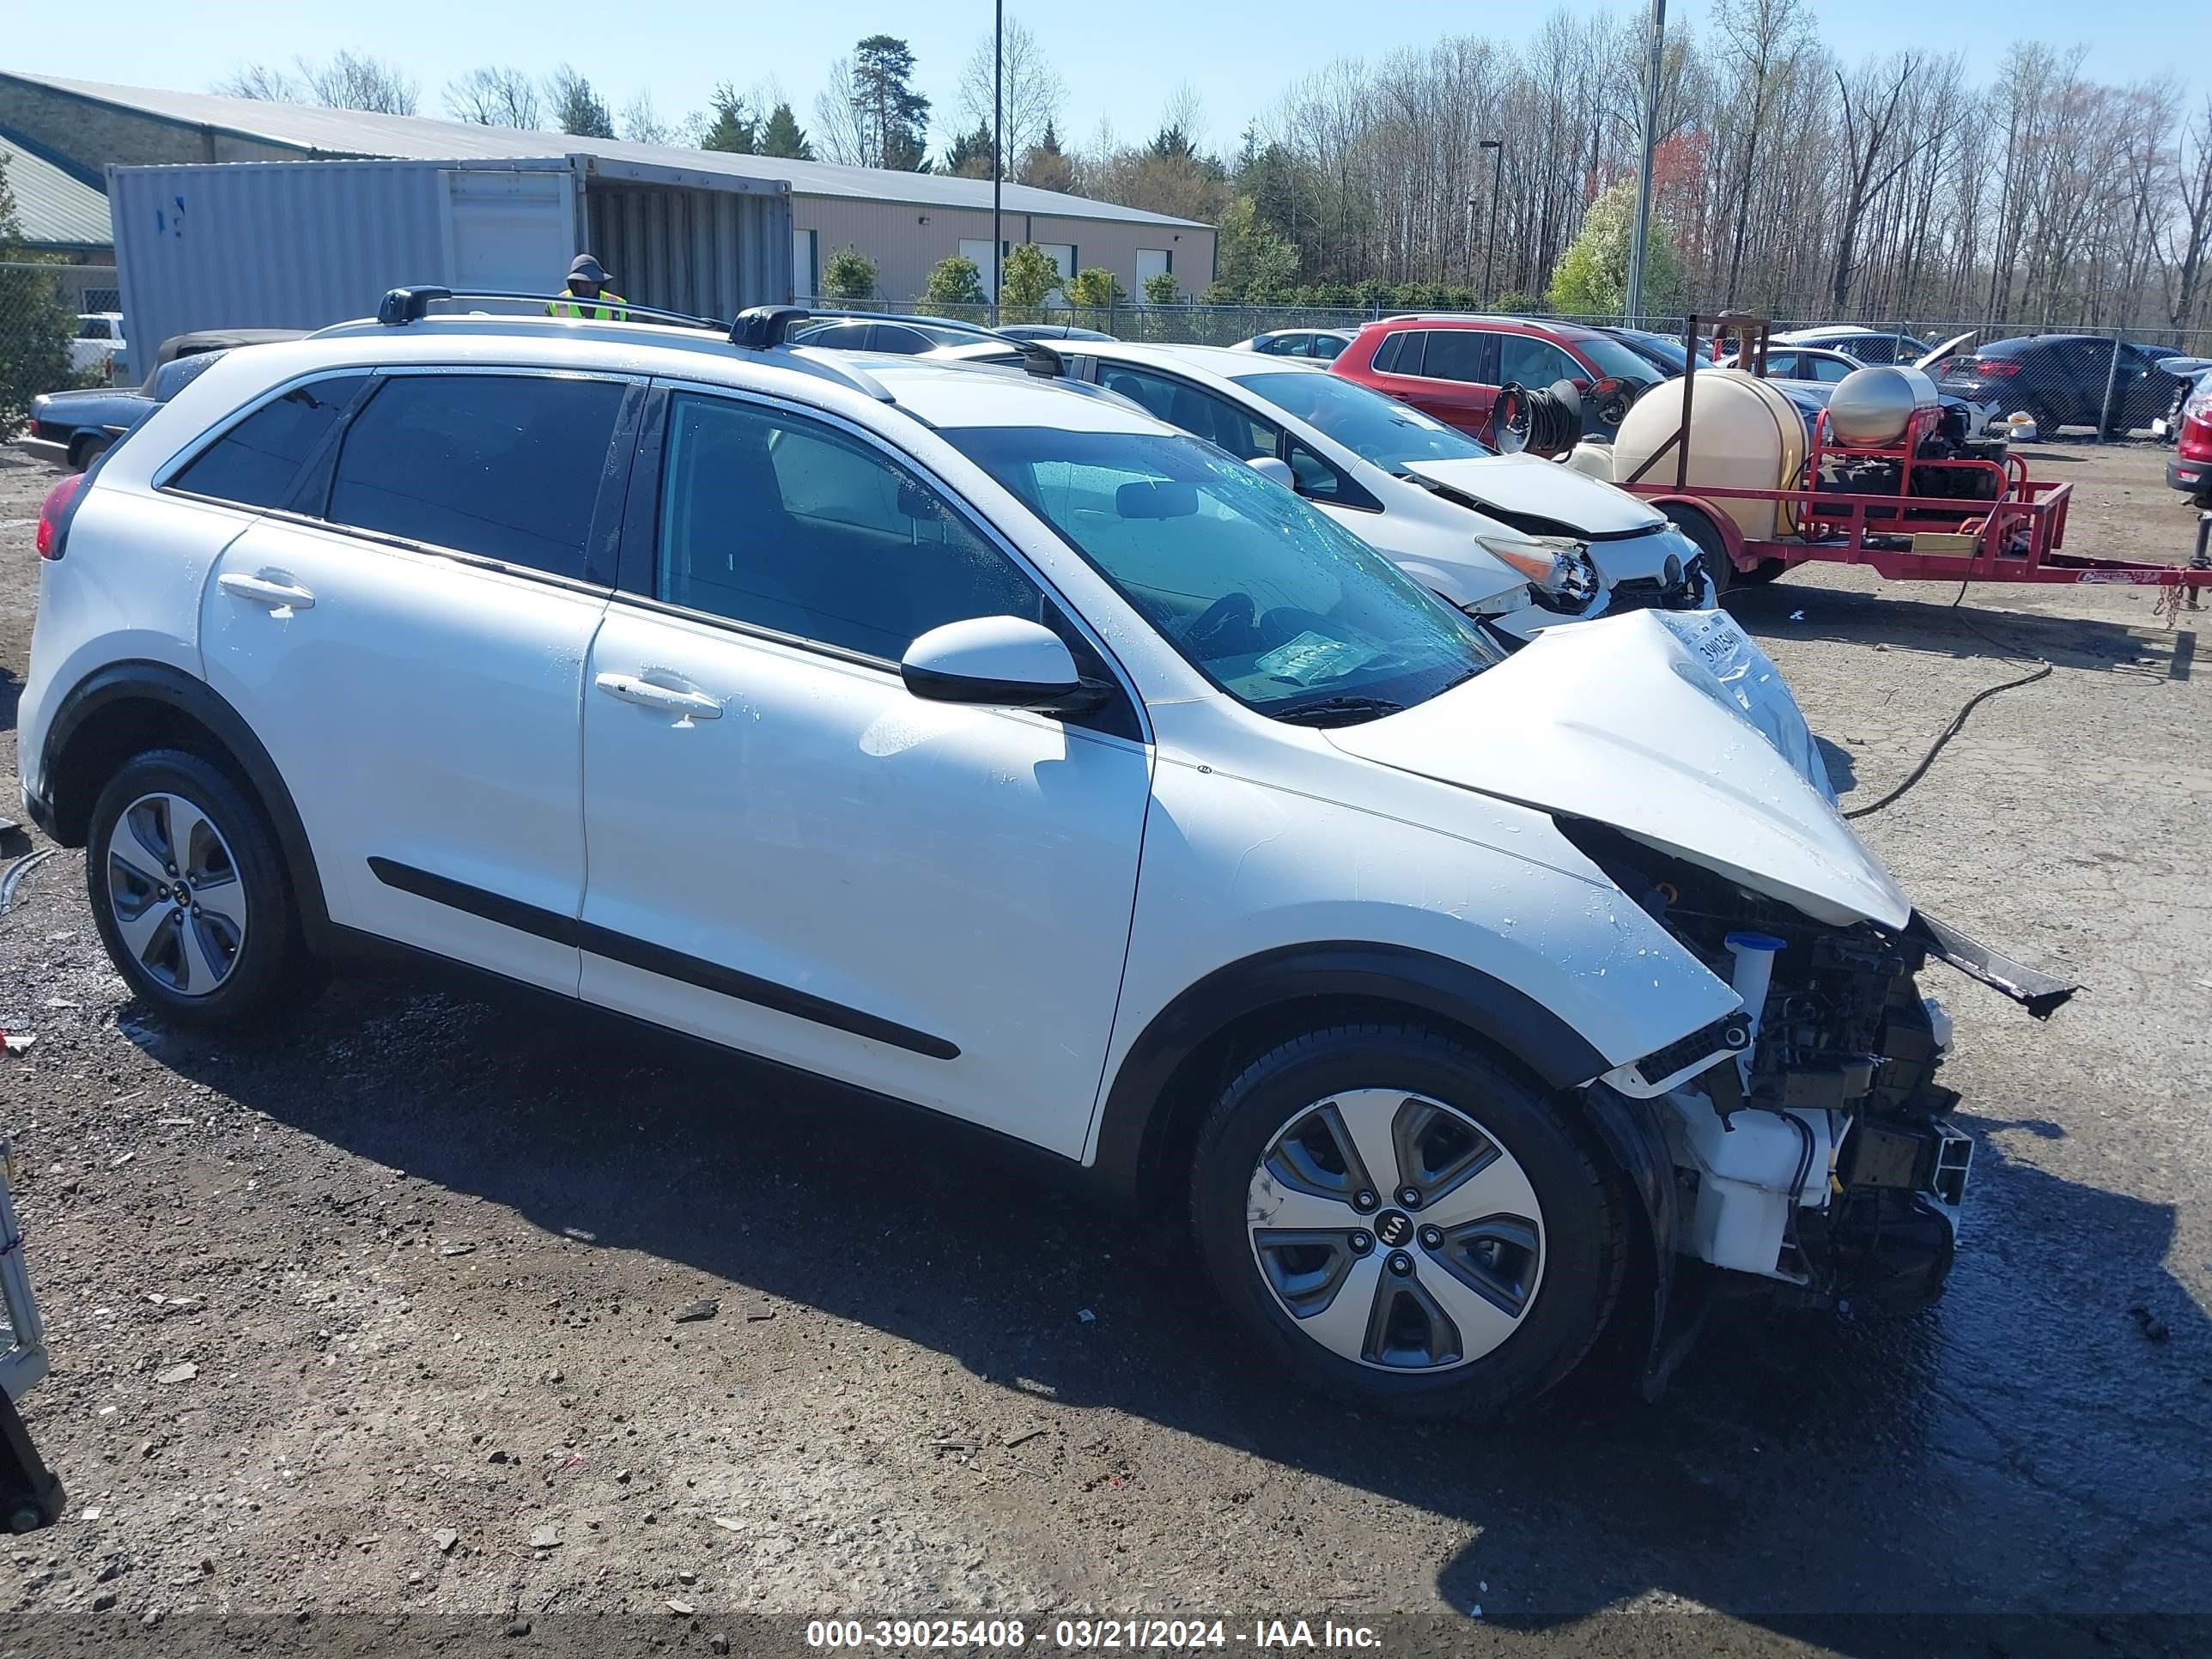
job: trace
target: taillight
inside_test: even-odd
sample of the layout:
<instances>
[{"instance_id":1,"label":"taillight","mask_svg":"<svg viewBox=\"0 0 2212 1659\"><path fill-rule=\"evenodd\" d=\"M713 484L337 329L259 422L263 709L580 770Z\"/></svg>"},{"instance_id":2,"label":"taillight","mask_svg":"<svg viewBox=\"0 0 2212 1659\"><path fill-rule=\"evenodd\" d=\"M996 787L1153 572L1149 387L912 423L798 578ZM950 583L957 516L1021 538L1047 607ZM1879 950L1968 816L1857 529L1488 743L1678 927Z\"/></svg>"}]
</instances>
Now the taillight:
<instances>
[{"instance_id":1,"label":"taillight","mask_svg":"<svg viewBox=\"0 0 2212 1659\"><path fill-rule=\"evenodd\" d=\"M2200 421L2212 421L2212 376L2209 376L2200 381L2196 390L2191 392L2184 404L2182 412L2185 418Z\"/></svg>"},{"instance_id":2,"label":"taillight","mask_svg":"<svg viewBox=\"0 0 2212 1659\"><path fill-rule=\"evenodd\" d=\"M42 503L35 534L35 549L39 556L50 560L62 558L70 513L86 480L84 473L65 476L49 490Z\"/></svg>"},{"instance_id":3,"label":"taillight","mask_svg":"<svg viewBox=\"0 0 2212 1659\"><path fill-rule=\"evenodd\" d=\"M1966 366L1967 372L1981 378L1999 379L2013 376L2020 372L2021 365L2016 360L1987 360L1975 359Z\"/></svg>"}]
</instances>

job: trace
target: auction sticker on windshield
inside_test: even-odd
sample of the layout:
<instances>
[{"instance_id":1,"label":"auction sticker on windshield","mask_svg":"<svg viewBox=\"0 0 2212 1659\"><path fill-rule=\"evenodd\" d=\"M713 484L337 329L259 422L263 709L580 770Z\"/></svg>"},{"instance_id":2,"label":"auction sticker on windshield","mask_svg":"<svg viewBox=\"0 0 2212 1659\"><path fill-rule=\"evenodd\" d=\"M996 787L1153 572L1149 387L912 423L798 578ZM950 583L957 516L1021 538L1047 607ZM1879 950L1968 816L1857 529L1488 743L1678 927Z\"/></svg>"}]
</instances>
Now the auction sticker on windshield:
<instances>
[{"instance_id":1,"label":"auction sticker on windshield","mask_svg":"<svg viewBox=\"0 0 2212 1659\"><path fill-rule=\"evenodd\" d=\"M1379 653L1375 648L1330 638L1310 629L1254 660L1255 669L1272 677L1290 680L1304 687L1322 680L1337 678L1375 659Z\"/></svg>"}]
</instances>

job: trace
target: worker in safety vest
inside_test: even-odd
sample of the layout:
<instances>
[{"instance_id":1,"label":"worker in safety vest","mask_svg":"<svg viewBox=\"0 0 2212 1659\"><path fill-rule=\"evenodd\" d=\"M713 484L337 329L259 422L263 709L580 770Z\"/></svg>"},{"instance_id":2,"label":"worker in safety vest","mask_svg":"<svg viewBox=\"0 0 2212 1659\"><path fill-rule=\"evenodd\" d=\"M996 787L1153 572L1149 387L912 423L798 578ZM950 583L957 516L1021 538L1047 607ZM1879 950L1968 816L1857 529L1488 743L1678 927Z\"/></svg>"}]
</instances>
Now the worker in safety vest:
<instances>
[{"instance_id":1,"label":"worker in safety vest","mask_svg":"<svg viewBox=\"0 0 2212 1659\"><path fill-rule=\"evenodd\" d=\"M625 320L627 313L621 308L623 296L611 292L611 276L590 253L580 253L571 263L564 295L547 302L545 311L549 316ZM605 304L589 303L594 301L611 302Z\"/></svg>"}]
</instances>

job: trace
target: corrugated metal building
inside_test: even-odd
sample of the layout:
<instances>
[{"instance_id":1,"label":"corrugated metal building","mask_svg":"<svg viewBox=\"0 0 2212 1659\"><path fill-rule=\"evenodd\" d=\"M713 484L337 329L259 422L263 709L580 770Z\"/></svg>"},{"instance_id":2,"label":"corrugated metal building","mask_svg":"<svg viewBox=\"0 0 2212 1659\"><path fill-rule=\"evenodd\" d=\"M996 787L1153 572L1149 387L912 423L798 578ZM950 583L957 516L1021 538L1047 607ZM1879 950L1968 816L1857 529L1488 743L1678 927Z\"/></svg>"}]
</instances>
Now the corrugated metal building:
<instances>
[{"instance_id":1,"label":"corrugated metal building","mask_svg":"<svg viewBox=\"0 0 2212 1659\"><path fill-rule=\"evenodd\" d=\"M812 294L823 261L836 249L852 245L878 264L879 295L895 301L918 296L930 267L945 256L965 252L989 276L992 187L988 181L538 133L416 117L398 117L0 72L0 129L12 129L77 164L90 167L335 158L445 160L587 157L592 166L672 169L781 182L791 200L791 290L801 299ZM1010 183L1003 186L1005 242L1036 241L1069 270L1096 266L1111 270L1133 295L1155 270L1171 270L1187 293L1202 289L1213 276L1215 233L1204 224ZM663 302L608 249L622 240L643 248L647 270L681 263L693 226L653 219L643 200L591 217L586 234L605 244L592 247L640 302Z\"/></svg>"},{"instance_id":2,"label":"corrugated metal building","mask_svg":"<svg viewBox=\"0 0 2212 1659\"><path fill-rule=\"evenodd\" d=\"M105 259L112 252L113 240L107 199L95 181L100 175L64 166L41 148L0 125L0 162L4 162L7 184L15 203L17 224L22 245L36 253L75 260Z\"/></svg>"}]
</instances>

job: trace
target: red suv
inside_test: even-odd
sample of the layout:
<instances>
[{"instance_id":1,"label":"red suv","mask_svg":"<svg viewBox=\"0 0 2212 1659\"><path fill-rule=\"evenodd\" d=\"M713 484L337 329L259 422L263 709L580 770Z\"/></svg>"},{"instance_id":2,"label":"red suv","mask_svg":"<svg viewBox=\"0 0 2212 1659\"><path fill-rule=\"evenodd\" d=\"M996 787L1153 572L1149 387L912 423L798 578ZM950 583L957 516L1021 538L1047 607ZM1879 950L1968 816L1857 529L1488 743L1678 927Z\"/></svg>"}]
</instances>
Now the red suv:
<instances>
[{"instance_id":1,"label":"red suv","mask_svg":"<svg viewBox=\"0 0 2212 1659\"><path fill-rule=\"evenodd\" d=\"M1601 381L1618 380L1638 391L1663 378L1657 368L1620 340L1594 329L1572 324L1467 315L1400 316L1367 324L1330 365L1332 372L1395 398L1480 439L1487 437L1492 405L1499 386L1510 381L1539 390L1565 378L1586 392ZM1592 434L1610 438L1612 428L1593 422Z\"/></svg>"}]
</instances>

